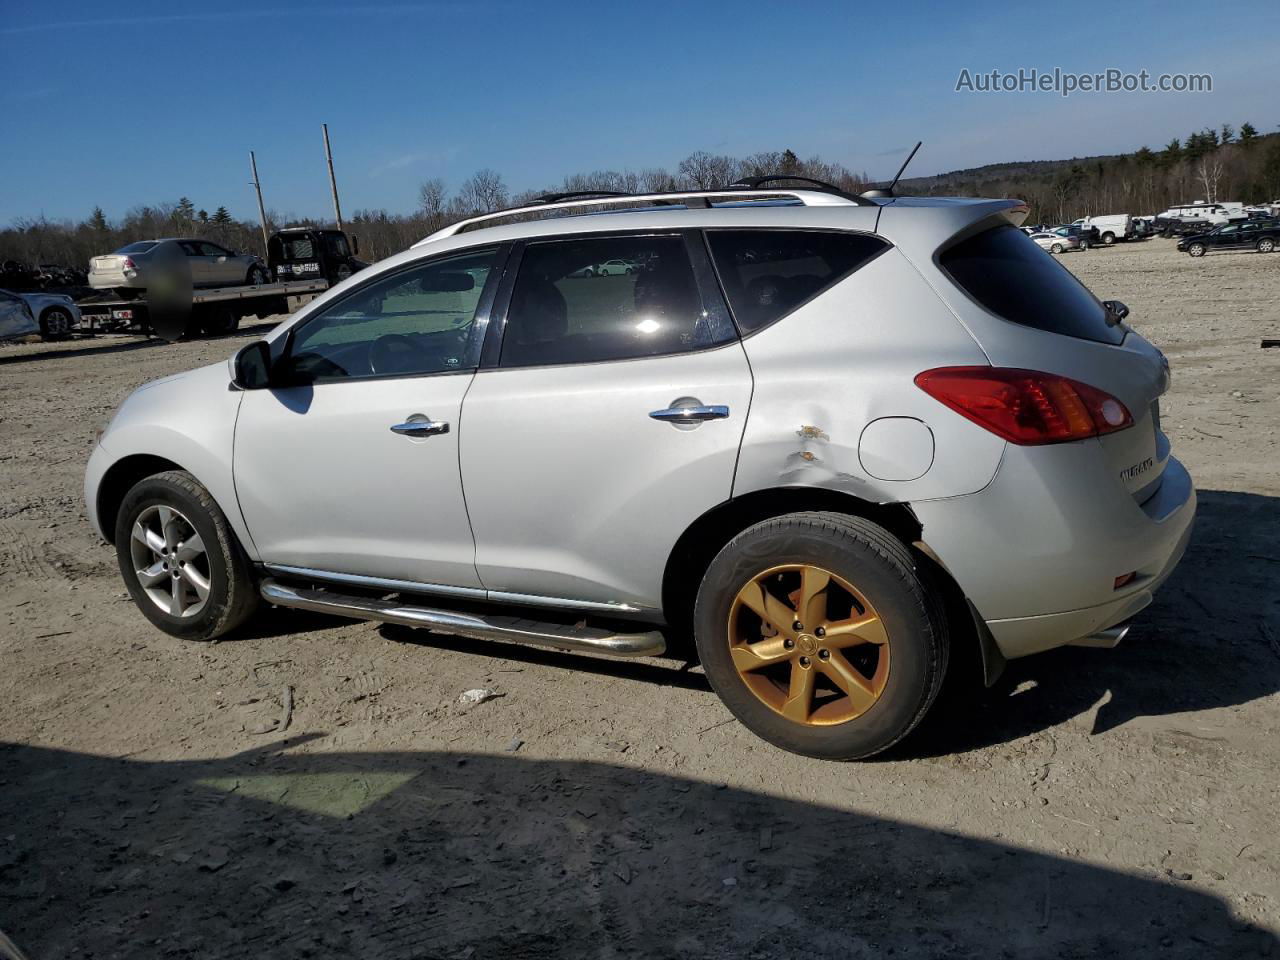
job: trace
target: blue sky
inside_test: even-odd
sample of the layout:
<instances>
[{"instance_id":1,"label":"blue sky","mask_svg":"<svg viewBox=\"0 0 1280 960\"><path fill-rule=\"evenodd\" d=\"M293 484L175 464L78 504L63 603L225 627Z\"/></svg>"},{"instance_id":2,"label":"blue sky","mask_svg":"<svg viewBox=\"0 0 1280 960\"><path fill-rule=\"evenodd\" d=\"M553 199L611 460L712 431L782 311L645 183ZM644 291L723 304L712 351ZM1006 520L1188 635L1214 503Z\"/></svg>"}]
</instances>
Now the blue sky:
<instances>
[{"instance_id":1,"label":"blue sky","mask_svg":"<svg viewBox=\"0 0 1280 960\"><path fill-rule=\"evenodd\" d=\"M1172 2L966 3L721 3L415 2L232 0L203 4L132 0L127 4L0 0L0 113L4 127L0 166L0 224L19 216L85 217L96 203L114 218L133 205L189 197L200 207L227 206L237 217L256 218L247 151L256 150L267 206L286 214L326 216L330 207L319 124L329 122L344 208L412 209L421 180L439 175L453 188L478 168L493 167L515 191L556 183L566 172L668 166L696 149L739 155L786 146L886 178L915 139L926 141L910 172L924 174L1004 160L1045 159L1155 147L1197 128L1250 121L1264 133L1280 129L1275 67L1280 8L1273 0L1210 5ZM1132 71L1212 73L1215 87L1210 94L956 94L958 72L1032 68L1090 72L1113 66Z\"/></svg>"}]
</instances>

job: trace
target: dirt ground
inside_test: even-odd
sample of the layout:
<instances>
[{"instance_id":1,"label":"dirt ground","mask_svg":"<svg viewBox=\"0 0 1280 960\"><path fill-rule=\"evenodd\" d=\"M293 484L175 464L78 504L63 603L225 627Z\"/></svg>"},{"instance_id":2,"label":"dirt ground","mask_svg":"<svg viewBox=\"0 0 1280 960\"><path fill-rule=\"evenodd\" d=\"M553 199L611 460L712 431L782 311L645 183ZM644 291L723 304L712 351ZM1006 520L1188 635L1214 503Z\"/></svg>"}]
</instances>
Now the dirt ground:
<instances>
[{"instance_id":1,"label":"dirt ground","mask_svg":"<svg viewBox=\"0 0 1280 960\"><path fill-rule=\"evenodd\" d=\"M1117 650L1069 649L1013 663L992 691L954 687L923 728L884 760L838 765L789 756L759 741L730 719L697 670L671 658L623 663L279 612L262 618L250 636L211 645L186 644L151 629L125 595L111 549L95 540L81 509L81 474L96 431L126 394L143 381L226 357L251 335L166 346L125 337L0 347L0 927L36 959L82 957L606 958L617 957L1238 957L1274 955L1280 943L1280 780L1280 349L1260 350L1261 337L1280 337L1280 255L1225 254L1192 261L1161 240L1065 257L1097 294L1129 303L1134 326L1167 351L1175 374L1163 424L1200 487L1200 519L1185 563ZM491 686L501 697L465 707L459 693ZM287 731L274 729L289 687L294 707Z\"/></svg>"}]
</instances>

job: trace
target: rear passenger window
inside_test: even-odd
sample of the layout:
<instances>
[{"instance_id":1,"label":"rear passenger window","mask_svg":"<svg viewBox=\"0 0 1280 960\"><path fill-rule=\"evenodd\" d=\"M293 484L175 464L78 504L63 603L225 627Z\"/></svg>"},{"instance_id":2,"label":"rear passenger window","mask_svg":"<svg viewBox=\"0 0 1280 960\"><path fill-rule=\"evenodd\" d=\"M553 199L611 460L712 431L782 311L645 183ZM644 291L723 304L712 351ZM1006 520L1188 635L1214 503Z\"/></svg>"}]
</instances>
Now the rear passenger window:
<instances>
[{"instance_id":1,"label":"rear passenger window","mask_svg":"<svg viewBox=\"0 0 1280 960\"><path fill-rule=\"evenodd\" d=\"M877 237L850 233L792 230L713 230L706 233L718 272L739 329L746 335L770 324L840 281L889 247Z\"/></svg>"},{"instance_id":2,"label":"rear passenger window","mask_svg":"<svg viewBox=\"0 0 1280 960\"><path fill-rule=\"evenodd\" d=\"M1012 225L1004 225L976 234L945 250L939 257L940 265L964 291L989 311L1010 322L1053 333L1105 343L1119 344L1126 334L1122 327L1108 325L1106 311L1096 297L1069 271Z\"/></svg>"},{"instance_id":3,"label":"rear passenger window","mask_svg":"<svg viewBox=\"0 0 1280 960\"><path fill-rule=\"evenodd\" d=\"M532 243L525 248L507 314L500 364L505 367L608 361L685 352L713 346L734 336L727 322L718 322L716 313L704 309L683 237L677 236L594 238Z\"/></svg>"}]
</instances>

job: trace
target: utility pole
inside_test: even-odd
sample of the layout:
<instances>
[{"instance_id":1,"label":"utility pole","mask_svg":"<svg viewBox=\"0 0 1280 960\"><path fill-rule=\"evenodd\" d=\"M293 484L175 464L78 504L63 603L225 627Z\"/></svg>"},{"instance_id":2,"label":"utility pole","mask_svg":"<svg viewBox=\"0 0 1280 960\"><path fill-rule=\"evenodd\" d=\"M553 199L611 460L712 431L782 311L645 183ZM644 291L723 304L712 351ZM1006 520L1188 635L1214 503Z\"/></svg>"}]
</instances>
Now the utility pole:
<instances>
[{"instance_id":1,"label":"utility pole","mask_svg":"<svg viewBox=\"0 0 1280 960\"><path fill-rule=\"evenodd\" d=\"M260 216L260 220L263 242L264 256L269 256L267 223L260 184L259 182L254 151L250 150L250 156L252 176L252 184L255 188Z\"/></svg>"},{"instance_id":2,"label":"utility pole","mask_svg":"<svg viewBox=\"0 0 1280 960\"><path fill-rule=\"evenodd\" d=\"M340 231L344 229L342 218L330 144L327 123L322 123L325 152L327 161L337 228Z\"/></svg>"}]
</instances>

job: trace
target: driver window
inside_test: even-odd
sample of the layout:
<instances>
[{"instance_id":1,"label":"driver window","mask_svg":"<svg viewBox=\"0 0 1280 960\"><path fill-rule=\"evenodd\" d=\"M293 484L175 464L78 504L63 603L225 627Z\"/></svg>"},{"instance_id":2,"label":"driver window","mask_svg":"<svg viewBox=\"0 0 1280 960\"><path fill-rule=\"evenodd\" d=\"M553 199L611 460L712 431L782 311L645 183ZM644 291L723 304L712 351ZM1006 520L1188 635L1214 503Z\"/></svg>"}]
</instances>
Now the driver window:
<instances>
[{"instance_id":1,"label":"driver window","mask_svg":"<svg viewBox=\"0 0 1280 960\"><path fill-rule=\"evenodd\" d=\"M478 303L497 256L497 248L486 248L389 274L366 284L306 321L298 330L282 367L288 381L310 383L343 379L447 373L476 369L481 341L473 327Z\"/></svg>"}]
</instances>

